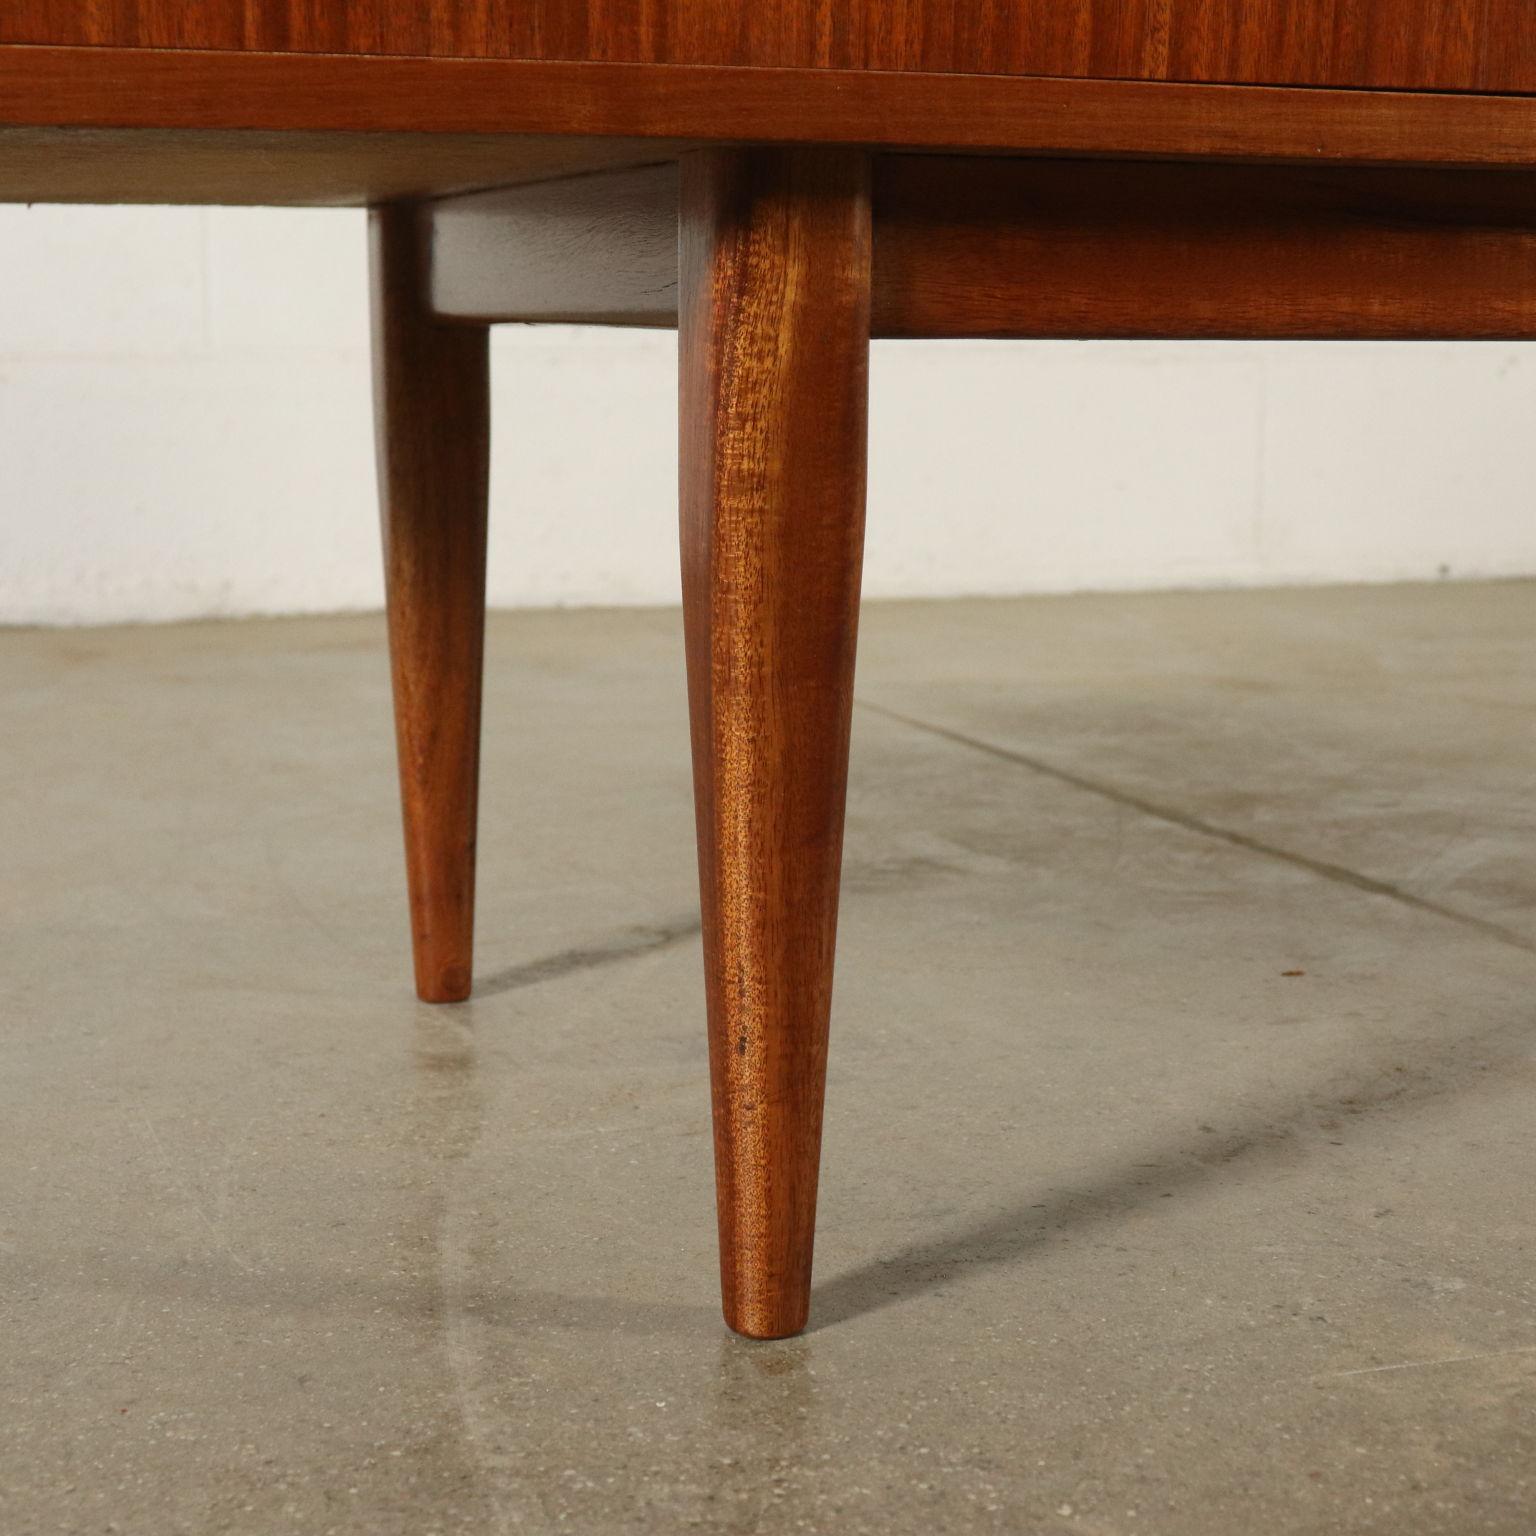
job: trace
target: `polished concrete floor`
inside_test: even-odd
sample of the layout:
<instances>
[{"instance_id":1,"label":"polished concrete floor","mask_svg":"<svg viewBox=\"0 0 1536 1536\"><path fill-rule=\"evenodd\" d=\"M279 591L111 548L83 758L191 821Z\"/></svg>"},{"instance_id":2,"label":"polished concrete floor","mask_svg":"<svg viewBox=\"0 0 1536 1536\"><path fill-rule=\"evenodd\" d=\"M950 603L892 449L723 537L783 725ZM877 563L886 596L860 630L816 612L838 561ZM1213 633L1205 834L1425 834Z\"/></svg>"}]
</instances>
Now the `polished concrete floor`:
<instances>
[{"instance_id":1,"label":"polished concrete floor","mask_svg":"<svg viewBox=\"0 0 1536 1536\"><path fill-rule=\"evenodd\" d=\"M1536 585L1502 585L871 606L862 641L814 1321L800 1340L751 1346L725 1334L716 1307L699 945L678 618L663 612L499 616L490 637L477 999L433 1010L410 996L382 629L373 618L0 635L0 1532L141 1533L913 1533L1531 1533L1536 1512Z\"/></svg>"}]
</instances>

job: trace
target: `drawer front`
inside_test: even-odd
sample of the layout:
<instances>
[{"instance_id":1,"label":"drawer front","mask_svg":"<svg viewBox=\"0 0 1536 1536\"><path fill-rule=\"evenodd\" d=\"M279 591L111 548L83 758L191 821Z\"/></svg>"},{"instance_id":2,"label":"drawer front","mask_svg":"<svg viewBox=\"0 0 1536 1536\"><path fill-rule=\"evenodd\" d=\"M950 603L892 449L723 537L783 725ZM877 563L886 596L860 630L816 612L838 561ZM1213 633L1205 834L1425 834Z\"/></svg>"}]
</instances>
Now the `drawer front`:
<instances>
[{"instance_id":1,"label":"drawer front","mask_svg":"<svg viewBox=\"0 0 1536 1536\"><path fill-rule=\"evenodd\" d=\"M360 53L982 73L1437 90L1536 91L1536 13L1531 0L756 0L372 0L8 0L0 9L0 42L200 49Z\"/></svg>"}]
</instances>

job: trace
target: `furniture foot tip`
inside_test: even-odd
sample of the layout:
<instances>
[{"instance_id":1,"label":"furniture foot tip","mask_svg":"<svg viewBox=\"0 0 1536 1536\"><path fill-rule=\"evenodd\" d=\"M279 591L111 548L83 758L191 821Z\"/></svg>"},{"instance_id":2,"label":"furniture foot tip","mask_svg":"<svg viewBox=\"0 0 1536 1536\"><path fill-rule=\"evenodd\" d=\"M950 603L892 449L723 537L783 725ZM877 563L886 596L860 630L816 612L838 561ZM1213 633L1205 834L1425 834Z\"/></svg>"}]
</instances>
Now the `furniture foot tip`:
<instances>
[{"instance_id":1,"label":"furniture foot tip","mask_svg":"<svg viewBox=\"0 0 1536 1536\"><path fill-rule=\"evenodd\" d=\"M790 1338L803 1332L808 1322L808 1301L794 1305L750 1304L736 1307L727 1302L723 1309L724 1320L732 1332L745 1339L755 1342L766 1342Z\"/></svg>"},{"instance_id":2,"label":"furniture foot tip","mask_svg":"<svg viewBox=\"0 0 1536 1536\"><path fill-rule=\"evenodd\" d=\"M467 967L450 967L427 975L418 974L416 984L417 995L421 1001L432 1004L451 1004L468 1000L472 990L472 979Z\"/></svg>"}]
</instances>

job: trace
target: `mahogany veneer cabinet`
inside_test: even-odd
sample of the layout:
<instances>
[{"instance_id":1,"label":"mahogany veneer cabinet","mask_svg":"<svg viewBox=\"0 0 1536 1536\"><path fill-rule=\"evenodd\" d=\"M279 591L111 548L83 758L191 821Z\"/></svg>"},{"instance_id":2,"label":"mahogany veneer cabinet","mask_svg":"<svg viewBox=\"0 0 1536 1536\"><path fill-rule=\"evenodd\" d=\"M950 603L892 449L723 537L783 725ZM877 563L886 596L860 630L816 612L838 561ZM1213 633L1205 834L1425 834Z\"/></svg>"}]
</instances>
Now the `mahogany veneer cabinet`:
<instances>
[{"instance_id":1,"label":"mahogany veneer cabinet","mask_svg":"<svg viewBox=\"0 0 1536 1536\"><path fill-rule=\"evenodd\" d=\"M84 0L8 0L0 9L0 196L9 200L360 204L372 212L378 434L388 606L417 989L429 1001L461 1000L470 990L487 489L489 323L507 320L678 326L681 351L681 536L725 1317L745 1335L782 1337L807 1322L863 531L869 337L1536 338L1536 17L1529 0Z\"/></svg>"}]
</instances>

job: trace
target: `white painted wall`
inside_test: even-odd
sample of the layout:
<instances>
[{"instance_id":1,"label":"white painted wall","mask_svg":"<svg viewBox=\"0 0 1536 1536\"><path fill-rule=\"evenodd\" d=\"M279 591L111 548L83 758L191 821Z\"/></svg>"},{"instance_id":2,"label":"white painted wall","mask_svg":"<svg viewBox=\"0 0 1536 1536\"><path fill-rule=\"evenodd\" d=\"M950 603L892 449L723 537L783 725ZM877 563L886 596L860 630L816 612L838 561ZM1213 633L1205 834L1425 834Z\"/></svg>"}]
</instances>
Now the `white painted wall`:
<instances>
[{"instance_id":1,"label":"white painted wall","mask_svg":"<svg viewBox=\"0 0 1536 1536\"><path fill-rule=\"evenodd\" d=\"M875 347L867 594L885 596L1503 575L1536 572L1536 351L1522 346L905 344ZM0 622L78 623L363 608L380 604L369 403L362 216L348 212L0 207ZM666 334L502 328L494 345L497 395L490 598L498 605L675 602L675 340Z\"/></svg>"}]
</instances>

